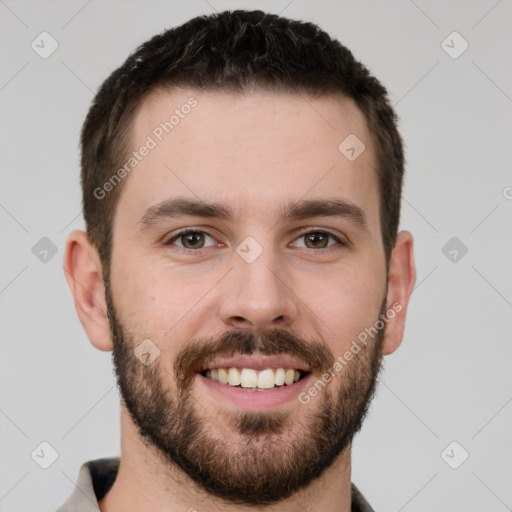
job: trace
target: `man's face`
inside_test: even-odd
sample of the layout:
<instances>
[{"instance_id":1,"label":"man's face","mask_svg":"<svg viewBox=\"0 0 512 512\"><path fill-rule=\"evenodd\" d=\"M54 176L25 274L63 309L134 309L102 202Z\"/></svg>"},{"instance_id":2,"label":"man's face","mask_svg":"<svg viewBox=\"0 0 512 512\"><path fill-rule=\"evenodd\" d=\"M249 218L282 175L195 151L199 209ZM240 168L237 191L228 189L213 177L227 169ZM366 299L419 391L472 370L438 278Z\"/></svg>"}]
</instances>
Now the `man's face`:
<instances>
[{"instance_id":1,"label":"man's face","mask_svg":"<svg viewBox=\"0 0 512 512\"><path fill-rule=\"evenodd\" d=\"M380 367L384 328L336 372L332 369L361 333L373 326L386 309L386 269L380 229L378 188L373 145L361 112L348 100L251 93L239 96L181 91L155 93L146 101L134 119L132 145L135 150L147 143L149 135L156 144L125 179L114 218L112 260L107 291L116 369L123 400L144 441L166 464L178 466L205 490L229 501L253 505L280 501L319 477L350 444L367 411ZM272 368L279 385L257 392L254 387L236 387L207 378L237 366L246 385L264 368ZM231 216L222 218L197 208L182 214L175 205L163 204L177 199L222 205ZM193 96L198 104L167 133L155 130ZM337 147L352 133L367 146L356 160L347 158ZM302 369L299 381L283 383L280 369ZM318 207L298 216L301 204L316 200ZM337 204L337 216L317 208ZM298 399L317 383L316 393L308 393L309 401ZM230 383L236 383L236 373L231 369ZM273 384L261 377L260 386Z\"/></svg>"}]
</instances>

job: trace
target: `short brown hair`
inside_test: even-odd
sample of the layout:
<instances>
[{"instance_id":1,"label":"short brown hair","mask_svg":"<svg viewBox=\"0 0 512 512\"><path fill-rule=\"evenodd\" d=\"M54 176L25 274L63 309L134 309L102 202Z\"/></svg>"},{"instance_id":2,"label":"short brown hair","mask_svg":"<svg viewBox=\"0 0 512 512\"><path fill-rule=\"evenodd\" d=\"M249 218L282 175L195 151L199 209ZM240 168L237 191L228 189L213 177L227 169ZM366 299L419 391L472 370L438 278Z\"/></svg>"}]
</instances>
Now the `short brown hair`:
<instances>
[{"instance_id":1,"label":"short brown hair","mask_svg":"<svg viewBox=\"0 0 512 512\"><path fill-rule=\"evenodd\" d=\"M143 44L103 83L94 99L83 126L81 136L81 179L84 215L88 237L97 249L106 271L110 268L113 217L122 187L122 182L100 200L94 191L105 184L126 158L130 150L130 135L135 112L149 94L160 88L182 87L202 91L219 91L229 93L242 93L252 88L273 92L284 92L314 96L339 95L353 100L364 114L376 148L376 165L380 194L380 211L382 238L387 264L395 243L398 229L404 165L403 145L397 126L397 116L389 102L386 89L341 43L312 23L297 21L259 11L234 10L194 18L180 26L163 32Z\"/></svg>"}]
</instances>

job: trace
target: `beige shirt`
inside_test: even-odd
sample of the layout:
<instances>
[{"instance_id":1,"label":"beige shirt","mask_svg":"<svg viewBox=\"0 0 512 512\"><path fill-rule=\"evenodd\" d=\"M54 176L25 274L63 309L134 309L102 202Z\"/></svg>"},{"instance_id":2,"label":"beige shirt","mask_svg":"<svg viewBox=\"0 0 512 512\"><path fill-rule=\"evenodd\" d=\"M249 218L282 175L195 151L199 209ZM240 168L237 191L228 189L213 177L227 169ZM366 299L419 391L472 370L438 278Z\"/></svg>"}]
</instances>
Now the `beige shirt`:
<instances>
[{"instance_id":1,"label":"beige shirt","mask_svg":"<svg viewBox=\"0 0 512 512\"><path fill-rule=\"evenodd\" d=\"M119 458L104 458L87 461L81 466L78 477L75 490L65 503L56 512L99 512L98 502L105 496L112 486L116 478L120 460ZM358 490L354 484L351 484L352 512L374 512L373 509Z\"/></svg>"}]
</instances>

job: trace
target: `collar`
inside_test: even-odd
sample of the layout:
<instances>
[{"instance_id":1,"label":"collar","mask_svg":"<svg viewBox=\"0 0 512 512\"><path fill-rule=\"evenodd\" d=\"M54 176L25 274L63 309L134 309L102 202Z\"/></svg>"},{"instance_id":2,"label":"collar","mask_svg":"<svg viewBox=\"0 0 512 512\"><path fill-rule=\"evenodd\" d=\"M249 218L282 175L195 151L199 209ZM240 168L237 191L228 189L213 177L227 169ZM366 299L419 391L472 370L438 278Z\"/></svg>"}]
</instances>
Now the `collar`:
<instances>
[{"instance_id":1,"label":"collar","mask_svg":"<svg viewBox=\"0 0 512 512\"><path fill-rule=\"evenodd\" d=\"M56 512L99 512L99 507L98 502L104 497L111 488L116 478L119 467L120 459L119 457L112 458L103 458L88 461L81 465L75 489L68 499ZM352 501L351 512L375 512L355 485L351 482L351 495Z\"/></svg>"}]
</instances>

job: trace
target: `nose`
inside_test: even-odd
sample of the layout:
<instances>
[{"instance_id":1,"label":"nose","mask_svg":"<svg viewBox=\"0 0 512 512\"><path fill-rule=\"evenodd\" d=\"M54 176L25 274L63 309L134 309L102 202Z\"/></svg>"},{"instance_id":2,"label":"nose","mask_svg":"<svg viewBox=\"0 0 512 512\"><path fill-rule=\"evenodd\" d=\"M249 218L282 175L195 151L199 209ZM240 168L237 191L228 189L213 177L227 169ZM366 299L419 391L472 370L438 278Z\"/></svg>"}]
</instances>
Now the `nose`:
<instances>
[{"instance_id":1,"label":"nose","mask_svg":"<svg viewBox=\"0 0 512 512\"><path fill-rule=\"evenodd\" d=\"M248 263L236 254L234 256L234 267L223 282L223 291L221 302L220 314L224 323L234 328L249 329L257 335L271 329L288 327L296 321L298 310L298 298L292 291L293 287L285 272L277 270L273 254L269 251L264 251L254 262Z\"/></svg>"}]
</instances>

